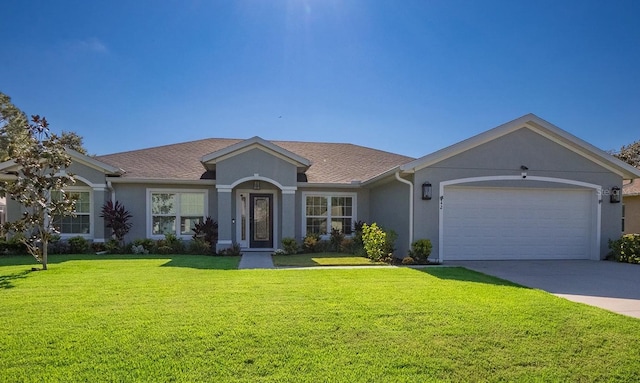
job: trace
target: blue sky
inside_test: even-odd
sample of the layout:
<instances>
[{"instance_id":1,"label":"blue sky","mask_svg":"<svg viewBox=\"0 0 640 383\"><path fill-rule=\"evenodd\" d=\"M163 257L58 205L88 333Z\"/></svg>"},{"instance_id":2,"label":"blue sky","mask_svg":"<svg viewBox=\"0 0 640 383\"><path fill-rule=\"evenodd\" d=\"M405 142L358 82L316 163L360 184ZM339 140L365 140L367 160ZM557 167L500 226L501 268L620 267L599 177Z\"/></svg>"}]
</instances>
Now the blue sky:
<instances>
[{"instance_id":1,"label":"blue sky","mask_svg":"<svg viewBox=\"0 0 640 383\"><path fill-rule=\"evenodd\" d=\"M25 113L46 115L54 130L74 131L82 136L90 153L103 154L211 137L249 138L256 135L273 140L348 142L416 157L435 151L530 112L603 149L617 149L640 138L640 1L508 1L249 0L245 1L53 1L5 0L0 12L0 44L3 58L0 62L0 92L6 93Z\"/></svg>"}]
</instances>

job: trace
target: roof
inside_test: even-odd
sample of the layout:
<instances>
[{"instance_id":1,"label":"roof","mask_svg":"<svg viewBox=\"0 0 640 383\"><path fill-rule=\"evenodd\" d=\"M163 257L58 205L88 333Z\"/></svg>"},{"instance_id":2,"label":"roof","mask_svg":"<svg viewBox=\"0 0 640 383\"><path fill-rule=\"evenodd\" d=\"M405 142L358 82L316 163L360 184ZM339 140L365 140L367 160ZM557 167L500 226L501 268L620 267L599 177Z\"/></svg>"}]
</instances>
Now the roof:
<instances>
[{"instance_id":1,"label":"roof","mask_svg":"<svg viewBox=\"0 0 640 383\"><path fill-rule=\"evenodd\" d=\"M632 196L640 196L640 179L637 179L623 185L622 192L623 196L627 197Z\"/></svg>"},{"instance_id":2,"label":"roof","mask_svg":"<svg viewBox=\"0 0 640 383\"><path fill-rule=\"evenodd\" d=\"M272 149L305 165L310 164L305 173L309 183L341 184L367 180L390 169L413 160L414 158L347 143L329 143L286 141L267 141ZM163 180L173 179L179 181L209 178L201 160L211 160L221 153L226 153L243 146L242 142L259 141L255 138L247 140L235 139L212 138L94 157L99 161L125 170L124 178L157 179Z\"/></svg>"},{"instance_id":3,"label":"roof","mask_svg":"<svg viewBox=\"0 0 640 383\"><path fill-rule=\"evenodd\" d=\"M237 143L206 155L201 160L201 162L207 164L214 164L218 161L254 148L259 148L269 152L274 155L278 156L289 162L294 164L299 167L307 168L312 164L309 160L287 150L259 137L255 136L255 137Z\"/></svg>"},{"instance_id":4,"label":"roof","mask_svg":"<svg viewBox=\"0 0 640 383\"><path fill-rule=\"evenodd\" d=\"M590 144L533 114L528 114L455 144L410 162L401 166L400 169L405 172L413 172L431 165L488 142L515 131L524 128L530 129L548 138L570 150L620 175L625 179L640 178L640 170L639 170Z\"/></svg>"}]
</instances>

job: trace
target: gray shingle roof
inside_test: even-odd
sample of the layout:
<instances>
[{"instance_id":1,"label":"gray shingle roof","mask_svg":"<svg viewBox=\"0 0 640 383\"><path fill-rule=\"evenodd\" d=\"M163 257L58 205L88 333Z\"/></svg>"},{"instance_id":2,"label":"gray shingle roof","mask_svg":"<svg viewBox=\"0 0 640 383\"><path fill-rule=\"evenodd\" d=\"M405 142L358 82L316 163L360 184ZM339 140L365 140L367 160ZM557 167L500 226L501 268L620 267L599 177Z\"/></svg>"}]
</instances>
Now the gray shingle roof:
<instances>
[{"instance_id":1,"label":"gray shingle roof","mask_svg":"<svg viewBox=\"0 0 640 383\"><path fill-rule=\"evenodd\" d=\"M313 162L306 173L308 183L348 183L354 180L364 181L395 167L413 160L413 158L352 144L284 141L269 141L272 143ZM200 160L203 156L242 141L241 139L215 139L211 138L195 141L99 156L96 159L110 165L124 169L126 178L140 178L194 180L200 179L206 171Z\"/></svg>"}]
</instances>

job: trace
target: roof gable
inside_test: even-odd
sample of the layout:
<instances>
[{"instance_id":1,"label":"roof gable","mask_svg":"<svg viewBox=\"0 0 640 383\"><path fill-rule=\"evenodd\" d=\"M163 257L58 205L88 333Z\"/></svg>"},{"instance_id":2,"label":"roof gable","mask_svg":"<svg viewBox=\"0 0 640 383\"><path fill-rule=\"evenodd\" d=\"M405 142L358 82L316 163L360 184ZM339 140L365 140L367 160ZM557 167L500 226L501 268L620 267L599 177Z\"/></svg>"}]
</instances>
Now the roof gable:
<instances>
[{"instance_id":1,"label":"roof gable","mask_svg":"<svg viewBox=\"0 0 640 383\"><path fill-rule=\"evenodd\" d=\"M621 176L626 179L640 178L640 171L618 159L533 114L528 114L455 144L400 166L400 170L404 172L414 172L501 137L521 129L528 129L547 138L556 143Z\"/></svg>"},{"instance_id":2,"label":"roof gable","mask_svg":"<svg viewBox=\"0 0 640 383\"><path fill-rule=\"evenodd\" d=\"M218 162L246 152L253 149L257 149L262 150L285 161L293 164L299 168L307 168L312 164L309 160L257 136L254 137L215 151L206 155L201 158L201 162L209 169Z\"/></svg>"}]
</instances>

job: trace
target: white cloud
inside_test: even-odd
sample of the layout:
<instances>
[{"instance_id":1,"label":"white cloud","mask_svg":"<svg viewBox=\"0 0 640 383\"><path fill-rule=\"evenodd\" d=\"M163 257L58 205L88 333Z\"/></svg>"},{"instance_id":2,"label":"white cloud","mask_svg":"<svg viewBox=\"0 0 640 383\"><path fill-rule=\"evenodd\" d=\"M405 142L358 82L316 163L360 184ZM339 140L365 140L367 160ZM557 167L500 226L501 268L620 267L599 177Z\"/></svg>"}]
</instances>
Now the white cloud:
<instances>
[{"instance_id":1,"label":"white cloud","mask_svg":"<svg viewBox=\"0 0 640 383\"><path fill-rule=\"evenodd\" d=\"M106 54L110 52L109 51L105 44L100 41L99 39L95 38L90 38L82 40L77 40L68 42L68 47L75 51L90 52L102 54Z\"/></svg>"}]
</instances>

